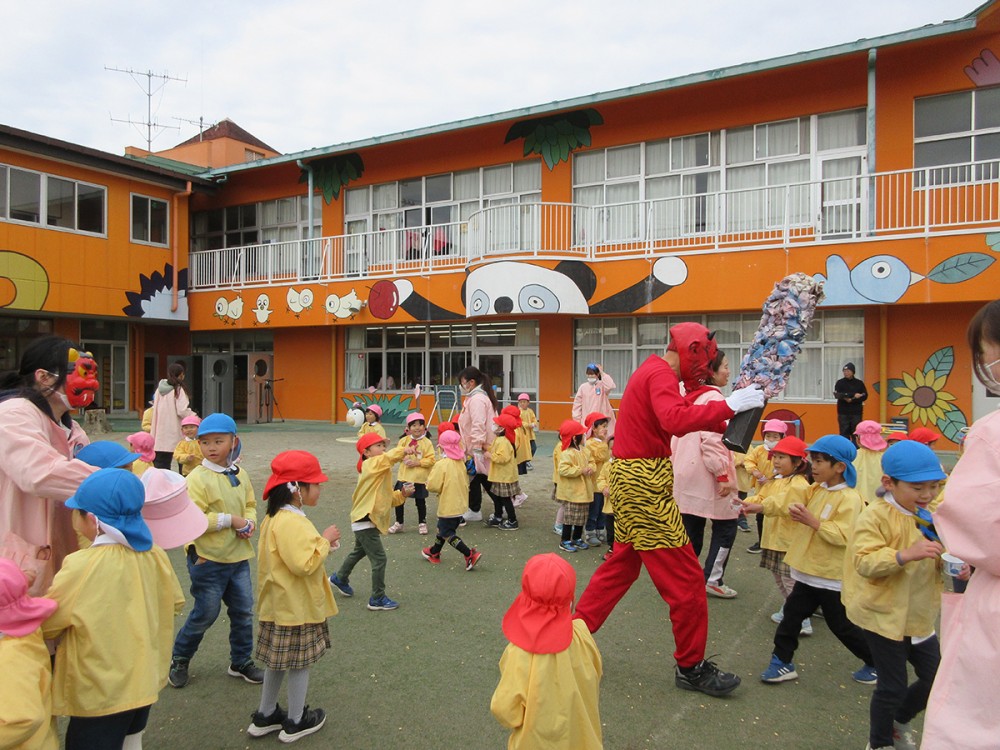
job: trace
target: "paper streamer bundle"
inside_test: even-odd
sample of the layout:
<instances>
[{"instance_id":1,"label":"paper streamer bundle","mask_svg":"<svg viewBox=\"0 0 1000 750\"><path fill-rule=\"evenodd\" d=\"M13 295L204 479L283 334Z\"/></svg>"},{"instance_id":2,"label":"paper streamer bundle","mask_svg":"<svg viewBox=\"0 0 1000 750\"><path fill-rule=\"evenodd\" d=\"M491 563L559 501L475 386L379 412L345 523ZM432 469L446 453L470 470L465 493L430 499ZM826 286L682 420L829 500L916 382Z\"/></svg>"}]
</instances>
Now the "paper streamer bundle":
<instances>
[{"instance_id":1,"label":"paper streamer bundle","mask_svg":"<svg viewBox=\"0 0 1000 750\"><path fill-rule=\"evenodd\" d=\"M748 350L742 361L739 375L734 385L735 390L757 383L767 399L775 397L785 389L794 361L800 350L800 346L813 319L816 308L823 298L822 283L803 273L795 273L778 282L764 304L760 325ZM722 441L733 451L746 452L751 444L763 412L762 408L739 413L732 419Z\"/></svg>"}]
</instances>

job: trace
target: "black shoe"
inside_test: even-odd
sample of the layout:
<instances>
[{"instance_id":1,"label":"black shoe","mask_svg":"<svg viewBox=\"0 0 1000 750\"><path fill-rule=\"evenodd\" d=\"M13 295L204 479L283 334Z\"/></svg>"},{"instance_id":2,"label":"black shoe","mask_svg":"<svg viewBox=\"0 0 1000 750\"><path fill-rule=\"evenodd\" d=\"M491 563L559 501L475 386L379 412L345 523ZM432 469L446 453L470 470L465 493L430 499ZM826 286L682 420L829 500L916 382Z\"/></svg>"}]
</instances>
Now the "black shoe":
<instances>
[{"instance_id":1,"label":"black shoe","mask_svg":"<svg viewBox=\"0 0 1000 750\"><path fill-rule=\"evenodd\" d=\"M718 697L726 696L738 687L742 681L737 675L720 671L714 662L704 659L692 667L683 670L679 665L675 669L675 685L682 689L701 692L711 696Z\"/></svg>"},{"instance_id":2,"label":"black shoe","mask_svg":"<svg viewBox=\"0 0 1000 750\"><path fill-rule=\"evenodd\" d=\"M761 554L762 550L761 546L760 546L759 542L756 542L746 549L747 552L753 554Z\"/></svg>"},{"instance_id":3,"label":"black shoe","mask_svg":"<svg viewBox=\"0 0 1000 750\"><path fill-rule=\"evenodd\" d=\"M252 660L249 660L240 666L230 665L227 672L230 677L242 678L249 683L254 684L262 684L264 676L264 671L256 666Z\"/></svg>"},{"instance_id":4,"label":"black shoe","mask_svg":"<svg viewBox=\"0 0 1000 750\"><path fill-rule=\"evenodd\" d=\"M489 528L500 528L504 520L500 517L495 515L490 515L488 519L485 521L485 525Z\"/></svg>"},{"instance_id":5,"label":"black shoe","mask_svg":"<svg viewBox=\"0 0 1000 750\"><path fill-rule=\"evenodd\" d=\"M188 665L189 667L189 660L175 658L171 660L168 676L168 681L173 688L181 688L185 687L189 680Z\"/></svg>"},{"instance_id":6,"label":"black shoe","mask_svg":"<svg viewBox=\"0 0 1000 750\"><path fill-rule=\"evenodd\" d=\"M258 711L255 711L251 714L252 722L247 731L248 734L253 737L262 737L266 735L283 729L283 725L287 720L287 715L286 711L276 704L275 710L269 715L265 716Z\"/></svg>"},{"instance_id":7,"label":"black shoe","mask_svg":"<svg viewBox=\"0 0 1000 750\"><path fill-rule=\"evenodd\" d=\"M325 712L321 709L311 709L305 706L302 716L297 723L286 719L279 735L279 740L284 743L290 743L316 732L323 727L326 719Z\"/></svg>"}]
</instances>

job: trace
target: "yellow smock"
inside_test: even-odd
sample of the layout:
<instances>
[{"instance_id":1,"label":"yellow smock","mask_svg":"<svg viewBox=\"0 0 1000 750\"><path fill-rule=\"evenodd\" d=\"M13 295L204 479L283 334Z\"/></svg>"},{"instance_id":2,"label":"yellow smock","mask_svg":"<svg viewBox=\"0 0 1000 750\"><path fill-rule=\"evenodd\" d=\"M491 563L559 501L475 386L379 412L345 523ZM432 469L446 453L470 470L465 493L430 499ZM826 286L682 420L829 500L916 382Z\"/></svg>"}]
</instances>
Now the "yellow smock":
<instances>
[{"instance_id":1,"label":"yellow smock","mask_svg":"<svg viewBox=\"0 0 1000 750\"><path fill-rule=\"evenodd\" d=\"M388 532L392 507L402 504L405 499L401 493L392 491L392 465L402 460L404 453L402 448L396 447L379 455L366 458L363 462L357 485L352 496L352 504L350 519L352 523L359 522L367 516L383 535Z\"/></svg>"},{"instance_id":2,"label":"yellow smock","mask_svg":"<svg viewBox=\"0 0 1000 750\"><path fill-rule=\"evenodd\" d=\"M417 454L406 456L397 469L397 482L410 482L416 484L426 484L428 475L435 462L435 452L433 444L425 435L417 441ZM403 436L396 447L407 448L414 440L408 436ZM416 458L419 462L419 466L407 467L404 461L408 458Z\"/></svg>"},{"instance_id":3,"label":"yellow smock","mask_svg":"<svg viewBox=\"0 0 1000 750\"><path fill-rule=\"evenodd\" d=\"M469 477L464 461L444 457L436 462L431 470L426 483L427 491L438 495L437 514L439 518L451 518L463 515L468 509L468 499Z\"/></svg>"},{"instance_id":4,"label":"yellow smock","mask_svg":"<svg viewBox=\"0 0 1000 750\"><path fill-rule=\"evenodd\" d=\"M331 545L303 513L281 508L274 517L266 515L262 521L258 545L257 584L257 611L260 620L282 626L293 626L323 622L338 612L324 566Z\"/></svg>"},{"instance_id":5,"label":"yellow smock","mask_svg":"<svg viewBox=\"0 0 1000 750\"><path fill-rule=\"evenodd\" d=\"M856 487L866 505L876 501L876 489L880 486L883 473L881 466L882 452L859 447L853 464L857 472L857 482Z\"/></svg>"},{"instance_id":6,"label":"yellow smock","mask_svg":"<svg viewBox=\"0 0 1000 750\"><path fill-rule=\"evenodd\" d=\"M832 490L814 482L805 492L804 503L809 511L820 520L818 531L805 524L794 522L795 526L790 533L788 549L784 560L790 567L809 575L831 580L841 580L843 575L843 564L847 542L864 504L856 490L845 485L842 489Z\"/></svg>"},{"instance_id":7,"label":"yellow smock","mask_svg":"<svg viewBox=\"0 0 1000 750\"><path fill-rule=\"evenodd\" d=\"M184 438L177 445L174 452L174 458L178 463L180 467L180 472L183 476L187 476L195 467L199 465L204 458L199 443L196 439L190 439Z\"/></svg>"},{"instance_id":8,"label":"yellow smock","mask_svg":"<svg viewBox=\"0 0 1000 750\"><path fill-rule=\"evenodd\" d=\"M358 436L359 438L369 433L373 432L379 434L382 438L386 438L385 431L380 422L371 423L365 422L358 431Z\"/></svg>"},{"instance_id":9,"label":"yellow smock","mask_svg":"<svg viewBox=\"0 0 1000 750\"><path fill-rule=\"evenodd\" d=\"M573 636L570 646L562 652L551 654L532 654L512 644L507 646L499 662L501 675L489 708L499 723L512 730L507 744L508 750L598 750L603 747L599 707L599 690L602 673L601 655L583 620L573 620Z\"/></svg>"},{"instance_id":10,"label":"yellow smock","mask_svg":"<svg viewBox=\"0 0 1000 750\"><path fill-rule=\"evenodd\" d=\"M185 599L166 553L158 546L141 553L119 544L98 544L67 556L46 596L59 602L59 609L41 625L45 639L63 638L57 647L53 683L53 714L96 718L154 704L167 679L174 637L174 617L181 612Z\"/></svg>"},{"instance_id":11,"label":"yellow smock","mask_svg":"<svg viewBox=\"0 0 1000 750\"><path fill-rule=\"evenodd\" d=\"M513 483L518 481L517 465L515 461L515 453L514 446L504 436L497 436L490 446L490 467L488 477L489 482Z\"/></svg>"},{"instance_id":12,"label":"yellow smock","mask_svg":"<svg viewBox=\"0 0 1000 750\"><path fill-rule=\"evenodd\" d=\"M0 635L0 671L3 675L0 685L0 747L22 750L57 750L59 743L53 716L51 690L52 674L50 657L40 629L22 637Z\"/></svg>"},{"instance_id":13,"label":"yellow smock","mask_svg":"<svg viewBox=\"0 0 1000 750\"><path fill-rule=\"evenodd\" d=\"M222 563L240 562L252 558L254 553L250 540L238 538L235 528L227 527L219 528L220 514L236 515L252 521L256 524L256 500L254 490L247 471L241 469L237 476L240 481L239 486L233 488L227 475L211 470L204 466L198 466L187 476L187 486L190 499L208 516L208 527L204 534L196 539L193 544L199 556L212 561Z\"/></svg>"},{"instance_id":14,"label":"yellow smock","mask_svg":"<svg viewBox=\"0 0 1000 750\"><path fill-rule=\"evenodd\" d=\"M791 533L798 524L789 517L788 508L794 502L805 502L805 492L810 485L805 477L799 474L794 474L789 477L775 477L763 485L754 500L762 505L765 519L761 541L761 548L784 552L787 551Z\"/></svg>"},{"instance_id":15,"label":"yellow smock","mask_svg":"<svg viewBox=\"0 0 1000 750\"><path fill-rule=\"evenodd\" d=\"M575 503L590 503L593 499L593 484L582 472L589 467L593 468L593 463L589 460L589 455L584 449L578 450L571 448L560 452L556 495L557 500Z\"/></svg>"}]
</instances>

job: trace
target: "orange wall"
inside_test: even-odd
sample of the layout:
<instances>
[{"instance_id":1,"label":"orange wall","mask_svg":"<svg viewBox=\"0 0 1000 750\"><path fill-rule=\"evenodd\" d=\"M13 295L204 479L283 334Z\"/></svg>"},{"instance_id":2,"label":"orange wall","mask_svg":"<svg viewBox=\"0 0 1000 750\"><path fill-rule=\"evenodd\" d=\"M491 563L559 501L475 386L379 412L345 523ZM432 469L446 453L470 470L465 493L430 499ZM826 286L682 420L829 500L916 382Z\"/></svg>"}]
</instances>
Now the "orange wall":
<instances>
[{"instance_id":1,"label":"orange wall","mask_svg":"<svg viewBox=\"0 0 1000 750\"><path fill-rule=\"evenodd\" d=\"M333 358L333 334L329 328L302 328L285 330L281 336L276 336L274 342L275 381L273 389L281 414L285 419L328 420L333 419L333 396L329 389ZM279 415L275 410L275 419Z\"/></svg>"}]
</instances>

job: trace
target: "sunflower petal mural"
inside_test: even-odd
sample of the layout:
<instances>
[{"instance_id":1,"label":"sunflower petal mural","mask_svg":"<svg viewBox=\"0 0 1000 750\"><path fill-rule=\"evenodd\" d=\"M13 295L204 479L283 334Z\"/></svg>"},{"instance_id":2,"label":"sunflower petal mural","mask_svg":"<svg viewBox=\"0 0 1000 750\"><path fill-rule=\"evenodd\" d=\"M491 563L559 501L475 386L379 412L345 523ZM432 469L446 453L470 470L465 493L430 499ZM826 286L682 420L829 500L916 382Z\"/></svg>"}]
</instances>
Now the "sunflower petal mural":
<instances>
[{"instance_id":1,"label":"sunflower petal mural","mask_svg":"<svg viewBox=\"0 0 1000 750\"><path fill-rule=\"evenodd\" d=\"M944 437L956 443L961 429L968 426L967 416L953 403L957 397L944 389L954 364L954 348L949 346L933 352L921 368L909 373L904 371L901 378L888 379L887 398L891 404L900 408L900 416L910 415L912 421L935 427Z\"/></svg>"}]
</instances>

